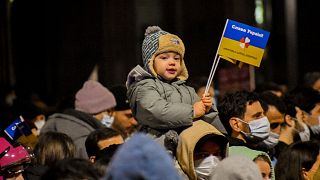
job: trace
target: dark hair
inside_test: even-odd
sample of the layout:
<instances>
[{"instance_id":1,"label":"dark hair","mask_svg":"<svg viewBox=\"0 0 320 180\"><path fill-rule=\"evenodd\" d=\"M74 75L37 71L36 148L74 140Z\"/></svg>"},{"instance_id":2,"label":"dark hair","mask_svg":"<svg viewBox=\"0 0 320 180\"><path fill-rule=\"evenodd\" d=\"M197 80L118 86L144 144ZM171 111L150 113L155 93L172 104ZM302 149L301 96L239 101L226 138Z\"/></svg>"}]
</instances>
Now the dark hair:
<instances>
[{"instance_id":1,"label":"dark hair","mask_svg":"<svg viewBox=\"0 0 320 180\"><path fill-rule=\"evenodd\" d=\"M220 156L223 158L225 158L226 150L226 146L228 142L227 138L221 135L213 134L209 134L204 136L196 143L196 145L194 149L194 153L197 152L199 152L199 150L206 142L210 141L214 142L218 145L220 146L221 152Z\"/></svg>"},{"instance_id":2,"label":"dark hair","mask_svg":"<svg viewBox=\"0 0 320 180\"><path fill-rule=\"evenodd\" d=\"M261 84L256 87L255 92L261 93L262 92L266 92L277 91L283 93L284 93L279 84L278 84L274 82L269 82Z\"/></svg>"},{"instance_id":3,"label":"dark hair","mask_svg":"<svg viewBox=\"0 0 320 180\"><path fill-rule=\"evenodd\" d=\"M282 99L274 94L270 92L264 92L260 94L260 97L262 101L268 105L270 105L275 106L278 111L283 114L287 113L286 112L286 107Z\"/></svg>"},{"instance_id":4,"label":"dark hair","mask_svg":"<svg viewBox=\"0 0 320 180\"><path fill-rule=\"evenodd\" d=\"M269 166L271 170L272 170L273 169L271 161L269 157L265 154L260 154L256 156L253 160L256 164L258 160L259 161L263 161L267 163L268 163ZM271 171L270 176L271 178L273 176L273 172Z\"/></svg>"},{"instance_id":5,"label":"dark hair","mask_svg":"<svg viewBox=\"0 0 320 180\"><path fill-rule=\"evenodd\" d=\"M45 165L50 166L56 163L57 161L62 159L74 157L76 153L76 147L74 144L72 139L67 135L63 133L55 132L47 132L45 133L40 135L38 142L35 147L36 163L40 165Z\"/></svg>"},{"instance_id":6,"label":"dark hair","mask_svg":"<svg viewBox=\"0 0 320 180\"><path fill-rule=\"evenodd\" d=\"M234 117L243 118L246 111L246 109L247 103L252 104L253 102L260 101L258 94L254 92L242 91L237 91L237 92L225 95L218 107L219 116L221 121L229 134L231 134L232 130L232 129L229 123L230 118Z\"/></svg>"},{"instance_id":7,"label":"dark hair","mask_svg":"<svg viewBox=\"0 0 320 180\"><path fill-rule=\"evenodd\" d=\"M119 148L120 146L121 148L121 144L113 144L101 150L97 153L94 165L99 171L99 172L103 174L105 173L108 166L111 161L113 156Z\"/></svg>"},{"instance_id":8,"label":"dark hair","mask_svg":"<svg viewBox=\"0 0 320 180\"><path fill-rule=\"evenodd\" d=\"M105 127L107 128L97 129L89 134L87 138L86 137L85 145L88 156L88 157L92 156L96 156L100 149L98 146L98 142L102 140L108 139L117 136L121 135L119 131L109 128Z\"/></svg>"},{"instance_id":9,"label":"dark hair","mask_svg":"<svg viewBox=\"0 0 320 180\"><path fill-rule=\"evenodd\" d=\"M266 154L260 154L256 156L253 160L255 162L259 160L267 162L271 169L272 167L272 166L271 162L269 158Z\"/></svg>"},{"instance_id":10,"label":"dark hair","mask_svg":"<svg viewBox=\"0 0 320 180\"><path fill-rule=\"evenodd\" d=\"M288 114L293 117L297 116L296 115L296 111L295 108L296 106L303 110L307 112L310 112L316 105L316 104L320 102L320 93L315 90L311 88L300 87L296 87L296 88L285 94L284 98L284 102L286 106L287 110L287 114Z\"/></svg>"},{"instance_id":11,"label":"dark hair","mask_svg":"<svg viewBox=\"0 0 320 180\"><path fill-rule=\"evenodd\" d=\"M97 180L103 176L103 174L99 174L99 171L95 168L93 164L87 160L83 159L77 159L73 158L75 159L65 159L58 162L47 170L41 178L43 180L73 180L80 179Z\"/></svg>"},{"instance_id":12,"label":"dark hair","mask_svg":"<svg viewBox=\"0 0 320 180\"><path fill-rule=\"evenodd\" d=\"M305 87L310 87L312 88L315 82L320 79L320 72L309 72L305 74L304 79L304 83Z\"/></svg>"},{"instance_id":13,"label":"dark hair","mask_svg":"<svg viewBox=\"0 0 320 180\"><path fill-rule=\"evenodd\" d=\"M315 142L310 141L302 142L301 141L292 144L282 152L280 154L277 163L275 167L275 171L276 179L279 180L285 180L289 179L294 180L303 180L303 175L302 170L304 167L306 171L309 171L313 165L316 161L319 153L319 145Z\"/></svg>"}]
</instances>

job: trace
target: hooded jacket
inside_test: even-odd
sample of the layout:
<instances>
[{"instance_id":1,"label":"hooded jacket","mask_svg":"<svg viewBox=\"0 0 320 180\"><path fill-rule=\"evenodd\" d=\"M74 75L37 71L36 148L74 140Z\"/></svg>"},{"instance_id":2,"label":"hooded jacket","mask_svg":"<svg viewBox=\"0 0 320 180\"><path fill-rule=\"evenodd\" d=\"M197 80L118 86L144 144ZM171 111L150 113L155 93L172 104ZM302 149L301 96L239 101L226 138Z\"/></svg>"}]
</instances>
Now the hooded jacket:
<instances>
[{"instance_id":1,"label":"hooded jacket","mask_svg":"<svg viewBox=\"0 0 320 180\"><path fill-rule=\"evenodd\" d=\"M152 73L150 73L138 65L130 72L127 79L128 95L131 109L132 109L134 117L138 120L139 124L157 130L165 130L181 128L183 129L192 125L193 120L193 104L198 101L200 101L200 99L193 88L185 85L185 80L179 80L182 79L186 79L187 76L180 77L173 81L167 82ZM201 119L213 125L221 131L226 133L225 129L220 121L216 107L213 105L209 113L205 114ZM149 66L149 70L154 68ZM181 70L185 72L187 70Z\"/></svg>"},{"instance_id":2,"label":"hooded jacket","mask_svg":"<svg viewBox=\"0 0 320 180\"><path fill-rule=\"evenodd\" d=\"M176 153L177 159L178 162L181 168L188 177L192 180L196 180L197 176L195 170L193 157L195 148L197 143L202 138L205 136L210 134L218 136L221 138L225 139L225 144L221 148L223 151L222 155L224 159L227 155L228 149L228 139L213 126L201 120L197 120L199 121L194 122L192 126L188 128L181 132L180 136L179 134L179 139Z\"/></svg>"},{"instance_id":3,"label":"hooded jacket","mask_svg":"<svg viewBox=\"0 0 320 180\"><path fill-rule=\"evenodd\" d=\"M211 178L210 176L210 180L262 180L262 178L260 170L259 170L257 165L250 159L246 157L242 156L230 156L220 162L216 168L213 172Z\"/></svg>"},{"instance_id":4,"label":"hooded jacket","mask_svg":"<svg viewBox=\"0 0 320 180\"><path fill-rule=\"evenodd\" d=\"M254 160L257 156L262 155L267 156L269 160L271 163L271 160L268 154L262 151L254 150L249 148L245 146L231 146L229 149L229 155L232 156L243 156L248 158L252 160ZM275 168L271 167L271 179L274 180L275 178L275 174L274 169Z\"/></svg>"}]
</instances>

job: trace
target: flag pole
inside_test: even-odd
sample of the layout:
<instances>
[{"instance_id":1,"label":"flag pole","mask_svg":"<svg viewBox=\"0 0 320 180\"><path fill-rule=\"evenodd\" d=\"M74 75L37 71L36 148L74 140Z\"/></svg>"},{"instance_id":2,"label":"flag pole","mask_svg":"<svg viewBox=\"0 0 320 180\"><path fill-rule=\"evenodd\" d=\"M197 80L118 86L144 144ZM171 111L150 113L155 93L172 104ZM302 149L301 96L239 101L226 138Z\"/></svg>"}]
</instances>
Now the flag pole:
<instances>
[{"instance_id":1,"label":"flag pole","mask_svg":"<svg viewBox=\"0 0 320 180\"><path fill-rule=\"evenodd\" d=\"M206 86L205 93L206 94L208 94L209 88L212 82L213 77L215 72L215 70L219 62L220 58L220 55L217 61L216 60L218 55L218 51L219 51L222 40L222 39L224 36L225 31L229 20L228 18L225 24L223 32L221 37L220 40L217 51L216 52L214 60L213 65L210 72Z\"/></svg>"}]
</instances>

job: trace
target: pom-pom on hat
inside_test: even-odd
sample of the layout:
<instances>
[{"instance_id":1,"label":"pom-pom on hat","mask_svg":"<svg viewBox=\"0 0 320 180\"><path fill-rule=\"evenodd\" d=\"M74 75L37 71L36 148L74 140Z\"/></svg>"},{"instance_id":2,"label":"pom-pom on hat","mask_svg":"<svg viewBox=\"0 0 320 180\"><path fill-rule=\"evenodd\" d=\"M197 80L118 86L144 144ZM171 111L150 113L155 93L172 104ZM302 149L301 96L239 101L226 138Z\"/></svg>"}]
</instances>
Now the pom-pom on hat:
<instances>
[{"instance_id":1,"label":"pom-pom on hat","mask_svg":"<svg viewBox=\"0 0 320 180\"><path fill-rule=\"evenodd\" d=\"M82 88L76 93L75 108L77 110L91 114L97 114L101 112L105 111L116 106L116 101L114 95L105 87L98 82L93 80L89 80L84 83L84 84Z\"/></svg>"},{"instance_id":2,"label":"pom-pom on hat","mask_svg":"<svg viewBox=\"0 0 320 180\"><path fill-rule=\"evenodd\" d=\"M145 33L145 37L143 41L142 48L142 56L144 67L144 68L154 76L157 77L157 75L153 67L153 62L156 56L162 53L167 52L175 52L179 54L180 54L182 60L181 63L182 73L177 77L181 80L185 80L188 78L188 74L183 58L184 60L185 49L184 45L182 41L178 36L174 35L162 30L160 27L156 26L150 26L146 29Z\"/></svg>"}]
</instances>

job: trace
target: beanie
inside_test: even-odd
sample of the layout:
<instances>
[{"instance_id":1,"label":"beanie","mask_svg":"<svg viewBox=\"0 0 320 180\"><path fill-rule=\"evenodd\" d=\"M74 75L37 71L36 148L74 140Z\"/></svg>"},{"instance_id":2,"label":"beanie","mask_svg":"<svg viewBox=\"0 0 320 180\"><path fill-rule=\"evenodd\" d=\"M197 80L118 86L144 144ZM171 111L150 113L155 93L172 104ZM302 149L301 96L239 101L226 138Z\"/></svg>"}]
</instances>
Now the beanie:
<instances>
[{"instance_id":1,"label":"beanie","mask_svg":"<svg viewBox=\"0 0 320 180\"><path fill-rule=\"evenodd\" d=\"M116 100L117 104L114 109L114 110L119 111L126 110L130 109L129 101L127 97L127 88L125 86L119 85L111 88L110 90L113 94Z\"/></svg>"},{"instance_id":2,"label":"beanie","mask_svg":"<svg viewBox=\"0 0 320 180\"><path fill-rule=\"evenodd\" d=\"M181 74L178 78L182 80L186 80L188 77L188 73L184 63L184 59L185 49L184 45L182 41L178 36L174 35L162 30L160 27L156 26L150 26L146 29L145 36L142 46L142 57L145 70L146 70L152 74L153 76L157 77L157 75L153 67L153 61L157 55L158 55L165 52L175 52L179 54L180 54L182 60L181 64L182 70Z\"/></svg>"},{"instance_id":3,"label":"beanie","mask_svg":"<svg viewBox=\"0 0 320 180\"><path fill-rule=\"evenodd\" d=\"M77 110L87 113L92 114L96 114L114 107L116 106L116 103L115 98L111 92L97 81L89 80L84 83L84 84L82 88L76 93L75 108Z\"/></svg>"}]
</instances>

